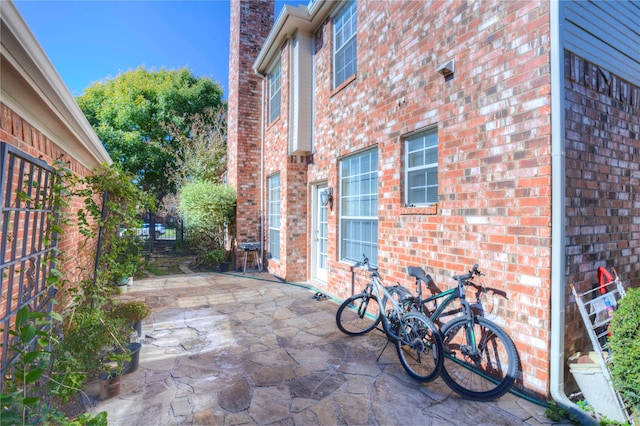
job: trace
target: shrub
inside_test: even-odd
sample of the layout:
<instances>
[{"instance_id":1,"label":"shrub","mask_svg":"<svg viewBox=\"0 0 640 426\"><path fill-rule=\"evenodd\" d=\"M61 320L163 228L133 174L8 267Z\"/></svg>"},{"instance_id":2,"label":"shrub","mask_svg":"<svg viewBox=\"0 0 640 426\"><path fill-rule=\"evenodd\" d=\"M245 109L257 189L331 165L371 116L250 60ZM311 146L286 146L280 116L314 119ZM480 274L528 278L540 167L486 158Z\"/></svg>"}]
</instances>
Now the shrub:
<instances>
[{"instance_id":1,"label":"shrub","mask_svg":"<svg viewBox=\"0 0 640 426\"><path fill-rule=\"evenodd\" d=\"M640 412L640 288L627 289L625 297L620 300L619 305L610 324L610 330L611 334L609 343L613 356L611 371L614 384L627 404L636 413Z\"/></svg>"},{"instance_id":2,"label":"shrub","mask_svg":"<svg viewBox=\"0 0 640 426\"><path fill-rule=\"evenodd\" d=\"M112 316L128 320L132 322L140 321L146 317L150 314L150 309L146 303L141 301L132 301L130 302L120 303L115 306L111 312Z\"/></svg>"},{"instance_id":3,"label":"shrub","mask_svg":"<svg viewBox=\"0 0 640 426\"><path fill-rule=\"evenodd\" d=\"M192 248L205 255L213 250L224 248L225 232L232 233L235 216L236 197L234 189L228 185L216 184L209 181L202 180L192 182L182 187L180 193L179 211L183 219L186 235Z\"/></svg>"},{"instance_id":4,"label":"shrub","mask_svg":"<svg viewBox=\"0 0 640 426\"><path fill-rule=\"evenodd\" d=\"M225 254L224 250L219 249L215 249L206 253L204 257L207 262L211 265L217 265L225 261Z\"/></svg>"}]
</instances>

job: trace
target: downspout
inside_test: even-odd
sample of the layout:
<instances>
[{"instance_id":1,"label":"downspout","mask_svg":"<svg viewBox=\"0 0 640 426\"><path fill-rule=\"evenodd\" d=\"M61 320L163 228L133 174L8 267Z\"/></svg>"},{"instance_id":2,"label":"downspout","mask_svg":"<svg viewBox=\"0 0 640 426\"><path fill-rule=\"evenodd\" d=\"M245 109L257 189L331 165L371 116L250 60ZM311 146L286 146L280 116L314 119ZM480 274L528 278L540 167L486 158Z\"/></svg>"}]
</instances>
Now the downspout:
<instances>
[{"instance_id":1,"label":"downspout","mask_svg":"<svg viewBox=\"0 0 640 426\"><path fill-rule=\"evenodd\" d=\"M259 220L260 232L260 261L263 266L264 271L264 238L265 234L264 225L264 211L265 205L263 184L264 182L264 153L265 131L266 114L265 101L265 93L266 87L265 83L266 77L265 75L256 71L261 78L261 117L260 140L260 156L261 160L260 169L260 181L259 185L260 195L260 216Z\"/></svg>"},{"instance_id":2,"label":"downspout","mask_svg":"<svg viewBox=\"0 0 640 426\"><path fill-rule=\"evenodd\" d=\"M564 37L562 29L563 14L560 1L552 0L550 4L550 28L551 36L550 40L551 82L551 117L552 169L552 235L551 302L550 368L550 394L554 401L561 407L569 411L578 418L581 424L598 424L594 419L569 399L564 390L565 355L564 350L565 324L565 295L566 291L565 272L566 265L565 242L565 223L566 213L565 209L566 177L564 90Z\"/></svg>"}]
</instances>

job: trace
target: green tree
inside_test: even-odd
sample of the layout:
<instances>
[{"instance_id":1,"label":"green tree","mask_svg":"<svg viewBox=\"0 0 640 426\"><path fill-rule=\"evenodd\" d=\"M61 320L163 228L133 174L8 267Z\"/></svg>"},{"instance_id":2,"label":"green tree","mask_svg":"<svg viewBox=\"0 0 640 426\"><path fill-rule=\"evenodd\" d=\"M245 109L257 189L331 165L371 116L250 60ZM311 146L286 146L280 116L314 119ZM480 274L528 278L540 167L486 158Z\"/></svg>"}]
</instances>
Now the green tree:
<instances>
[{"instance_id":1,"label":"green tree","mask_svg":"<svg viewBox=\"0 0 640 426\"><path fill-rule=\"evenodd\" d=\"M222 90L219 85L208 78L197 78L189 69L151 71L141 67L136 70L125 72L112 79L96 83L88 88L77 98L77 102L113 160L120 163L124 170L135 175L137 185L160 200L167 194L176 193L175 183L169 179L176 167L175 156L170 153L177 151L182 140L191 133L193 118L203 114L205 110L223 105Z\"/></svg>"},{"instance_id":2,"label":"green tree","mask_svg":"<svg viewBox=\"0 0 640 426\"><path fill-rule=\"evenodd\" d=\"M226 123L227 110L225 106L206 109L202 114L198 113L190 117L191 129L188 134L184 134L173 122L165 126L169 135L177 142L177 149L168 153L174 157L175 167L171 172L169 178L177 188L195 181L201 181L220 182L222 175L226 168L226 156L227 152L226 135L227 121Z\"/></svg>"}]
</instances>

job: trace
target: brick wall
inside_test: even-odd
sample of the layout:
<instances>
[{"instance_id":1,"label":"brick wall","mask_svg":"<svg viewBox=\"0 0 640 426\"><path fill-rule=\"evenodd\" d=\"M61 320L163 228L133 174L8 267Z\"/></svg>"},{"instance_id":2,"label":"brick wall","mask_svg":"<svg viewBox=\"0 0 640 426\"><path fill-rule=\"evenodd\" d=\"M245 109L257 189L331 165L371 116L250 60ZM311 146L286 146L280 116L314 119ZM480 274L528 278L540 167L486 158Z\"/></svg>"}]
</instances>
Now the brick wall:
<instances>
[{"instance_id":1,"label":"brick wall","mask_svg":"<svg viewBox=\"0 0 640 426\"><path fill-rule=\"evenodd\" d=\"M343 299L352 293L351 265L339 260L339 189L338 174L340 158L376 146L379 151L379 267L387 282L398 281L410 286L406 270L409 265L423 266L443 288L453 283L450 276L465 272L477 261L487 276L483 283L508 295L495 301L496 321L506 328L519 349L523 371L519 386L544 398L548 393L549 331L550 327L551 213L550 41L548 2L398 2L358 1L357 75L337 89L332 88L332 24L329 20L315 32L314 81L314 153L306 173L306 190L287 190L282 206L283 244L311 244L288 225L306 213L307 229L311 229L309 190L313 184L326 181L334 190L336 205L329 212L329 282L314 282L319 288ZM403 135L436 125L439 139L439 206L407 209L403 202ZM266 153L267 175L291 166L285 156L287 143L286 122L272 124L266 131ZM455 76L447 81L435 70L449 59L455 59ZM276 274L288 277L293 257L272 265ZM283 49L282 94L286 94L286 49ZM287 257L299 253L286 248ZM297 201L308 205L292 209Z\"/></svg>"},{"instance_id":2,"label":"brick wall","mask_svg":"<svg viewBox=\"0 0 640 426\"><path fill-rule=\"evenodd\" d=\"M477 261L487 276L484 283L506 293L508 298L496 300L497 321L506 328L518 347L524 371L520 384L533 393L546 395L548 383L551 247L551 180L549 28L548 3L539 2L480 2L468 3L412 2L360 2L358 10L358 72L355 80L336 92L331 88L331 23L324 26L316 38L322 41L316 56L316 115L314 164L309 169L309 181L328 179L331 187L338 188L337 171L340 157L374 145L379 148L379 266L388 282L410 283L405 269L412 264L424 267L442 287L452 285L451 276L468 270ZM405 208L402 195L403 135L429 126L437 126L439 143L439 205L435 208ZM339 208L330 212L330 277L327 290L344 298L351 290L351 272L348 265L339 261L338 244ZM455 77L447 82L435 69L450 59L455 59Z\"/></svg>"},{"instance_id":3,"label":"brick wall","mask_svg":"<svg viewBox=\"0 0 640 426\"><path fill-rule=\"evenodd\" d=\"M253 72L252 67L273 23L274 5L272 0L231 0L230 39L228 113L228 182L236 188L237 198L236 231L236 239L238 243L249 241L259 241L261 229L260 222L260 167L262 159L261 144L262 111L260 101L262 94L261 78Z\"/></svg>"},{"instance_id":4,"label":"brick wall","mask_svg":"<svg viewBox=\"0 0 640 426\"><path fill-rule=\"evenodd\" d=\"M640 134L640 88L621 79L607 70L605 66L590 63L566 51L564 68L566 131L566 275L567 291L565 352L569 354L585 348L589 341L569 287L572 283L581 293L598 284L597 267L615 268L625 285L640 287L640 220Z\"/></svg>"},{"instance_id":5,"label":"brick wall","mask_svg":"<svg viewBox=\"0 0 640 426\"><path fill-rule=\"evenodd\" d=\"M5 142L36 158L40 158L51 165L57 160L61 159L67 163L67 167L80 178L88 175L92 172L73 158L73 154L64 151L35 127L5 105L0 102L0 141ZM91 256L95 250L96 240L89 240L78 232L77 226L73 225L76 212L81 208L85 208L83 199L75 197L67 200L68 206L63 210L63 215L72 218L72 223L65 226L59 240L59 248L63 254L63 260L61 267L65 274L65 278L70 282L78 282L92 270ZM62 307L65 301L59 300ZM60 293L58 298L64 294ZM3 286L3 290L7 289Z\"/></svg>"},{"instance_id":6,"label":"brick wall","mask_svg":"<svg viewBox=\"0 0 640 426\"><path fill-rule=\"evenodd\" d=\"M290 94L289 61L290 55L290 42L283 43L280 56L281 64L281 106L280 115L272 122L267 124L265 135L265 171L266 177L280 172L281 197L280 259L267 259L266 264L270 273L288 281L305 281L308 275L308 252L309 248L308 237L308 198L307 173L308 165L312 158L308 156L289 155L288 134ZM268 200L268 188L266 183L263 187L265 200ZM265 210L265 229L268 229L268 218ZM268 103L262 106L268 111ZM268 88L268 77L264 81Z\"/></svg>"}]
</instances>

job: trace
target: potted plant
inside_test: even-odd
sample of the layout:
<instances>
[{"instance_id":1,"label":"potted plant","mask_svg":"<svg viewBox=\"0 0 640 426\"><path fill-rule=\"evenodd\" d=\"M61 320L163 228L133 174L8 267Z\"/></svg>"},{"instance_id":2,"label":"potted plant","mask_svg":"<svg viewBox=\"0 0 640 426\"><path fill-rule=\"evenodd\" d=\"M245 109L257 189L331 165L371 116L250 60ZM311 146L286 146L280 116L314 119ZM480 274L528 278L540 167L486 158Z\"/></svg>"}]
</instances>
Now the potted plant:
<instances>
[{"instance_id":1,"label":"potted plant","mask_svg":"<svg viewBox=\"0 0 640 426\"><path fill-rule=\"evenodd\" d=\"M205 259L208 265L215 268L220 272L226 272L228 269L228 265L226 262L225 250L221 249L215 249L208 251L205 255Z\"/></svg>"},{"instance_id":2,"label":"potted plant","mask_svg":"<svg viewBox=\"0 0 640 426\"><path fill-rule=\"evenodd\" d=\"M125 320L108 315L108 311L101 308L83 305L75 307L68 313L63 338L64 347L79 363L83 371L94 377L110 362L109 355L115 348L123 346L121 342L127 342L130 334L129 323Z\"/></svg>"},{"instance_id":3,"label":"potted plant","mask_svg":"<svg viewBox=\"0 0 640 426\"><path fill-rule=\"evenodd\" d=\"M116 318L120 318L129 322L137 332L139 337L141 335L141 321L151 313L150 308L144 301L130 301L116 304L112 310L111 315Z\"/></svg>"},{"instance_id":4,"label":"potted plant","mask_svg":"<svg viewBox=\"0 0 640 426\"><path fill-rule=\"evenodd\" d=\"M113 265L114 276L116 277L116 285L119 286L131 285L135 274L142 263L141 258L141 241L134 235L126 232L118 238L117 244L114 245L115 255L115 261Z\"/></svg>"},{"instance_id":5,"label":"potted plant","mask_svg":"<svg viewBox=\"0 0 640 426\"><path fill-rule=\"evenodd\" d=\"M609 347L612 351L613 359L611 367L611 372L614 385L633 415L636 424L640 424L640 376L640 288L631 288L626 291L626 295L621 299L610 323L610 330Z\"/></svg>"},{"instance_id":6,"label":"potted plant","mask_svg":"<svg viewBox=\"0 0 640 426\"><path fill-rule=\"evenodd\" d=\"M116 342L121 346L107 355L108 362L103 365L104 370L99 377L100 381L100 399L107 399L116 396L120 393L121 383L121 378L125 370L125 364L131 360L131 350L121 345L120 342Z\"/></svg>"}]
</instances>

